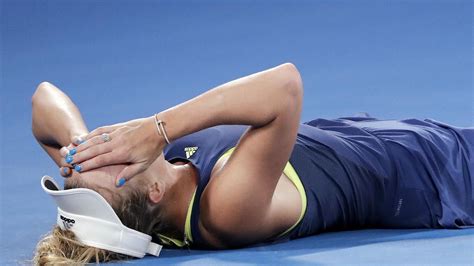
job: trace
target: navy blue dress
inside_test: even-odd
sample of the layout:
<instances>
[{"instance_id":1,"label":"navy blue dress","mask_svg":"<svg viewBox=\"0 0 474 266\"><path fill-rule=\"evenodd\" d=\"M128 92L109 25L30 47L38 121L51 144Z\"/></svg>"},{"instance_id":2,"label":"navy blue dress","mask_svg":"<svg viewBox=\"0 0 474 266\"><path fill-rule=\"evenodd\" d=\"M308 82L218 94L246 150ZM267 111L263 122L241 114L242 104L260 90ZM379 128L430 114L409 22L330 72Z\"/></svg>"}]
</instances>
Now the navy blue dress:
<instances>
[{"instance_id":1,"label":"navy blue dress","mask_svg":"<svg viewBox=\"0 0 474 266\"><path fill-rule=\"evenodd\" d=\"M304 216L293 229L277 240L298 238L326 231L374 227L381 228L460 228L474 226L474 128L459 128L432 120L379 120L368 117L347 117L333 120L318 119L307 122L300 125L295 144L289 160L303 185L307 200ZM167 161L182 160L190 161L198 170L200 179L192 207L191 219L192 245L197 246L207 246L199 231L199 200L209 180L211 171L217 161L226 151L235 146L248 126L224 125L209 128L183 137L174 141L165 148L164 154Z\"/></svg>"}]
</instances>

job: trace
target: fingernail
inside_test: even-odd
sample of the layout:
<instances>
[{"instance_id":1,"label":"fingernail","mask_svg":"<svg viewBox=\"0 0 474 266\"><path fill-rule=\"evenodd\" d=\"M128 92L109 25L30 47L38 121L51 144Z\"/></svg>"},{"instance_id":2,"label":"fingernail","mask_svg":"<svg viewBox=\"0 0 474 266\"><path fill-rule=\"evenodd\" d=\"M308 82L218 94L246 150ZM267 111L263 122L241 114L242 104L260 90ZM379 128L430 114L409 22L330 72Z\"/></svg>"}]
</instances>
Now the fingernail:
<instances>
[{"instance_id":1,"label":"fingernail","mask_svg":"<svg viewBox=\"0 0 474 266\"><path fill-rule=\"evenodd\" d=\"M117 183L116 186L119 187L123 186L125 184L126 180L125 178L120 178Z\"/></svg>"},{"instance_id":2,"label":"fingernail","mask_svg":"<svg viewBox=\"0 0 474 266\"><path fill-rule=\"evenodd\" d=\"M63 171L64 175L67 175L68 173L68 169L70 168L64 167L63 166Z\"/></svg>"},{"instance_id":3,"label":"fingernail","mask_svg":"<svg viewBox=\"0 0 474 266\"><path fill-rule=\"evenodd\" d=\"M80 137L74 137L74 142L77 146L78 145L84 142L84 139Z\"/></svg>"},{"instance_id":4,"label":"fingernail","mask_svg":"<svg viewBox=\"0 0 474 266\"><path fill-rule=\"evenodd\" d=\"M68 149L66 148L68 147L62 147L60 150L60 154L63 156L67 156L69 153Z\"/></svg>"},{"instance_id":5,"label":"fingernail","mask_svg":"<svg viewBox=\"0 0 474 266\"><path fill-rule=\"evenodd\" d=\"M72 148L74 149L69 150L69 155L73 155L76 154L77 151L76 148Z\"/></svg>"},{"instance_id":6,"label":"fingernail","mask_svg":"<svg viewBox=\"0 0 474 266\"><path fill-rule=\"evenodd\" d=\"M78 172L81 172L82 170L82 169L81 165L77 164L79 165L75 165L74 169Z\"/></svg>"},{"instance_id":7,"label":"fingernail","mask_svg":"<svg viewBox=\"0 0 474 266\"><path fill-rule=\"evenodd\" d=\"M73 156L68 155L65 157L65 161L68 163L71 163L73 160Z\"/></svg>"}]
</instances>

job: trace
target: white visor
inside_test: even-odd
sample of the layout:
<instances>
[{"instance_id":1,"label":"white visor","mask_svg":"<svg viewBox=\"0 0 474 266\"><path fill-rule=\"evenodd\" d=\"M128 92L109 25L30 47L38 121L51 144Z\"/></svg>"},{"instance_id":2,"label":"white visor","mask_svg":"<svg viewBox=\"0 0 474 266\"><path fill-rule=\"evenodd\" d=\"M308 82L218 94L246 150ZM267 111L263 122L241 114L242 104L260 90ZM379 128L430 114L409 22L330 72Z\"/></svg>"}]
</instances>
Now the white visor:
<instances>
[{"instance_id":1,"label":"white visor","mask_svg":"<svg viewBox=\"0 0 474 266\"><path fill-rule=\"evenodd\" d=\"M48 176L44 176L41 181L42 188L48 194L54 198L58 207L57 225L63 230L69 230L74 233L78 241L86 245L103 249L135 257L142 258L147 254L158 256L163 246L151 242L152 237L148 235L124 226L109 203L98 193L90 189L84 188L79 188L64 190L60 190L54 179Z\"/></svg>"}]
</instances>

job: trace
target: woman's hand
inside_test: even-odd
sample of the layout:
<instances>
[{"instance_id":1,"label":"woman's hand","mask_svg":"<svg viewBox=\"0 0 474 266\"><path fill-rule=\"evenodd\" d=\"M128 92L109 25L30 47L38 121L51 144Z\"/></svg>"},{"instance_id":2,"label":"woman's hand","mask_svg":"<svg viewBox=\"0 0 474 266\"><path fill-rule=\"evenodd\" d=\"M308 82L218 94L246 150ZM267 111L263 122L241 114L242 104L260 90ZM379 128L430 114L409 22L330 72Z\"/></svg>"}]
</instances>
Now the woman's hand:
<instances>
[{"instance_id":1,"label":"woman's hand","mask_svg":"<svg viewBox=\"0 0 474 266\"><path fill-rule=\"evenodd\" d=\"M59 162L61 167L59 168L60 174L64 177L69 177L72 175L72 171L74 167L74 166L69 164L66 162L67 156L75 155L77 150L76 147L85 141L85 136L86 138L87 134L82 134L84 135L76 135L70 138L72 142L67 146L65 146L60 149L60 154L64 159Z\"/></svg>"},{"instance_id":2,"label":"woman's hand","mask_svg":"<svg viewBox=\"0 0 474 266\"><path fill-rule=\"evenodd\" d=\"M117 164L130 164L116 177L116 184L119 188L128 180L137 174L147 169L151 164L161 153L166 143L162 136L158 134L155 123L155 117L151 117L134 120L124 123L98 128L86 136L85 142L76 147L75 154L65 156L65 162L73 166L77 172L86 171L108 165Z\"/></svg>"},{"instance_id":3,"label":"woman's hand","mask_svg":"<svg viewBox=\"0 0 474 266\"><path fill-rule=\"evenodd\" d=\"M66 177L70 177L72 174L72 169L70 165L64 160L61 160L59 169L61 176ZM60 155L64 158L68 157L67 156L72 154L75 153L75 149L76 145L75 145L72 143L66 147L62 147L60 150Z\"/></svg>"},{"instance_id":4,"label":"woman's hand","mask_svg":"<svg viewBox=\"0 0 474 266\"><path fill-rule=\"evenodd\" d=\"M86 138L90 138L106 133L110 133L121 127L128 126L135 126L142 122L143 118L140 119L137 119L122 123L118 123L113 125L105 126L96 129L88 134L76 135L72 136L71 139L72 142L67 146L62 147L60 150L60 155L64 158L60 164L61 166L59 170L61 175L64 177L70 177L76 165L67 162L74 157L70 157L76 154L77 150L77 146L85 142ZM84 171L78 165L78 171Z\"/></svg>"},{"instance_id":5,"label":"woman's hand","mask_svg":"<svg viewBox=\"0 0 474 266\"><path fill-rule=\"evenodd\" d=\"M136 119L121 123L119 123L112 125L100 127L92 131L88 134L84 136L80 136L77 138L81 143L87 139L90 139L96 136L106 133L111 133L117 129L126 126L132 127L141 124L147 118L138 118L140 119Z\"/></svg>"}]
</instances>

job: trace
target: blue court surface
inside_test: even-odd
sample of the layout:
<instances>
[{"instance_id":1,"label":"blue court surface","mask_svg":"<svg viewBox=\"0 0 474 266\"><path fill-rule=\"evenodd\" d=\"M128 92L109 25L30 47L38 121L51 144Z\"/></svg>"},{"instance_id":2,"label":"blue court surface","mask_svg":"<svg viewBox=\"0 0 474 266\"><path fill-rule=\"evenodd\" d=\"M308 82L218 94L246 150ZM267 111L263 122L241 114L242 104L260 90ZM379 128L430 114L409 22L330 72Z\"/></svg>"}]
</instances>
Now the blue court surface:
<instances>
[{"instance_id":1,"label":"blue court surface","mask_svg":"<svg viewBox=\"0 0 474 266\"><path fill-rule=\"evenodd\" d=\"M42 175L48 174L59 178L58 169L37 144L31 133L31 96L40 81L49 81L65 91L80 108L89 129L150 115L184 101L224 82L289 61L295 63L302 75L305 89L302 122L319 117L334 118L365 111L377 118L430 118L459 126L474 126L474 104L472 45L472 1L416 1L252 1L65 1L1 0L0 17L1 40L0 127L0 265L29 263L38 239L52 227L56 217L55 207L51 199L41 191L39 182ZM284 243L224 251L164 250L160 258L147 257L132 263L165 265L302 264L413 264L474 265L474 230L373 230L327 233Z\"/></svg>"}]
</instances>

